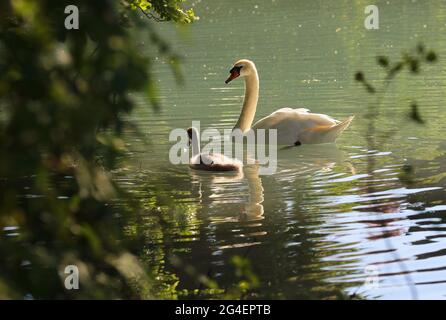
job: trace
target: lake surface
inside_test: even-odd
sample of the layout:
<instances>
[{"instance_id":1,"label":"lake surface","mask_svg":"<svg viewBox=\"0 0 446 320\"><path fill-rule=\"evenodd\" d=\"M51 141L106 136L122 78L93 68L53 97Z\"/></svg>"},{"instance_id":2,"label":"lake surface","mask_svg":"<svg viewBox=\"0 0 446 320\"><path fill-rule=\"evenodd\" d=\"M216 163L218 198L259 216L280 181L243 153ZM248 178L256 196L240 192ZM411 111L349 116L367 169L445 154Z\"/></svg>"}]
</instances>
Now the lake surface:
<instances>
[{"instance_id":1,"label":"lake surface","mask_svg":"<svg viewBox=\"0 0 446 320\"><path fill-rule=\"evenodd\" d=\"M366 1L231 1L192 1L200 20L184 30L161 23L155 25L157 29L183 58L184 85L178 86L168 64L141 39L141 51L160 60L154 70L159 82L158 89L162 106L159 112L154 111L145 97L134 95L139 107L129 120L137 124L144 137L128 134L129 158L117 173L121 185L136 195L148 207L159 207L172 227L162 231L153 222L153 215L128 217L129 226L137 224L147 232L147 242L141 249L141 257L149 262L158 261L160 270L179 276L178 289L198 289L197 275L207 275L225 289L238 281L231 259L236 255L248 259L259 282L253 298L333 298L342 293L370 299L444 299L446 295L446 111L445 107L446 5L445 1L376 1L380 15L380 30L365 30L364 23ZM246 166L242 175L214 174L193 171L186 165L171 165L167 154L173 143L168 140L171 129L191 127L192 120L200 120L202 129L212 127L221 130L231 128L238 120L244 93L243 81L238 79L227 85L223 84L233 63L240 58L255 60L260 76L260 96L256 120L281 107L303 107L341 119L353 114L357 117L335 144L304 146L279 150L277 173L260 177L256 166ZM423 65L420 74L412 75L405 71L391 84L382 102L380 115L369 116L374 98L354 81L354 73L360 70L378 87L384 74L374 58L380 54L396 59L421 42L438 53L439 61L434 65ZM425 124L418 124L408 118L410 102L417 100Z\"/></svg>"}]
</instances>

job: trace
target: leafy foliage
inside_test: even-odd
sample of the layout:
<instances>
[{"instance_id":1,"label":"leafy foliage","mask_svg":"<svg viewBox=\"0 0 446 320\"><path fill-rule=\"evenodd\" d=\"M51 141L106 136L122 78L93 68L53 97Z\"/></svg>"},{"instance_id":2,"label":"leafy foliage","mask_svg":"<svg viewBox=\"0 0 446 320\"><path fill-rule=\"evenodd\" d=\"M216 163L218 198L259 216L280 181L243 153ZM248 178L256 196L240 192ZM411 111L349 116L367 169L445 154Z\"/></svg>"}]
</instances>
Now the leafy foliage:
<instances>
[{"instance_id":1,"label":"leafy foliage","mask_svg":"<svg viewBox=\"0 0 446 320\"><path fill-rule=\"evenodd\" d=\"M138 9L145 13L149 17L157 21L168 21L172 20L177 22L188 23L192 22L197 19L192 9L184 10L179 4L185 0L124 0L124 4L131 7L133 9Z\"/></svg>"},{"instance_id":2,"label":"leafy foliage","mask_svg":"<svg viewBox=\"0 0 446 320\"><path fill-rule=\"evenodd\" d=\"M372 94L378 93L376 109L378 109L381 101L391 81L401 72L406 69L413 74L418 74L420 71L420 67L422 63L433 63L437 61L437 54L431 50L426 50L422 44L419 44L412 52L403 54L399 61L391 62L389 58L385 56L379 56L376 58L377 64L385 70L384 86L379 90L368 81L366 79L363 73L359 71L355 75L355 80L361 83L367 91ZM412 120L419 123L424 123L419 112L417 103L415 101L410 104L410 111L409 115Z\"/></svg>"},{"instance_id":3,"label":"leafy foliage","mask_svg":"<svg viewBox=\"0 0 446 320\"><path fill-rule=\"evenodd\" d=\"M131 112L134 106L127 93L135 91L146 91L152 102L156 104L153 75L150 71L152 60L139 54L126 26L146 27L151 35L151 41L176 69L179 60L156 34L149 21L142 25L137 18L137 8L165 20L186 23L194 20L193 12L182 8L179 0L136 1L79 0L63 1L39 0L7 0L0 3L0 298L123 298L143 298L156 296L153 280L132 253L132 244L122 233L123 227L118 225L110 205L113 198L124 195L110 177L109 170L115 166L119 155L125 148L120 136L126 125L122 116ZM79 267L81 285L79 290L67 291L63 285L65 265L73 264ZM64 7L75 4L80 10L80 30L68 30L64 28Z\"/></svg>"}]
</instances>

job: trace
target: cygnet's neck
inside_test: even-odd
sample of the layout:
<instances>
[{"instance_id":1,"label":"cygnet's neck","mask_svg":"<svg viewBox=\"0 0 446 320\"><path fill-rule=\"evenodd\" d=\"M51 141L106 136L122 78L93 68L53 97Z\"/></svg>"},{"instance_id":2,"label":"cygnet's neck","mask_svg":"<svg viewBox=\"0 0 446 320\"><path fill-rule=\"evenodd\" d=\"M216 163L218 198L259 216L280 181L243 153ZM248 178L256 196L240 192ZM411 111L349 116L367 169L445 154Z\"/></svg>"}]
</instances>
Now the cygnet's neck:
<instances>
[{"instance_id":1,"label":"cygnet's neck","mask_svg":"<svg viewBox=\"0 0 446 320\"><path fill-rule=\"evenodd\" d=\"M196 155L200 154L200 138L198 132L194 127L192 130L192 137L191 141L192 151L192 156L196 156Z\"/></svg>"}]
</instances>

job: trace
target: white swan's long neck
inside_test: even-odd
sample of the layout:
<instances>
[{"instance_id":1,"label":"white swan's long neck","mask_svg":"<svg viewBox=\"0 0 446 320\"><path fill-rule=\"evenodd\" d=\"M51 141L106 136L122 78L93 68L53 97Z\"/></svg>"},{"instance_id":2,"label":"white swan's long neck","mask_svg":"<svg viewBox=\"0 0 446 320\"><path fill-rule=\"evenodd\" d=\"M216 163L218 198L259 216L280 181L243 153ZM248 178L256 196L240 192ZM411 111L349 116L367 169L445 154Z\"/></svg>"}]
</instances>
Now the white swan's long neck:
<instances>
[{"instance_id":1,"label":"white swan's long neck","mask_svg":"<svg viewBox=\"0 0 446 320\"><path fill-rule=\"evenodd\" d=\"M200 154L200 140L199 135L196 129L194 128L192 131L192 137L191 141L192 151L192 156L196 156L196 155Z\"/></svg>"},{"instance_id":2,"label":"white swan's long neck","mask_svg":"<svg viewBox=\"0 0 446 320\"><path fill-rule=\"evenodd\" d=\"M254 68L252 73L248 76L245 77L245 93L242 110L240 116L234 129L241 129L242 133L250 129L253 122L256 110L258 100L259 92L259 80L257 70Z\"/></svg>"}]
</instances>

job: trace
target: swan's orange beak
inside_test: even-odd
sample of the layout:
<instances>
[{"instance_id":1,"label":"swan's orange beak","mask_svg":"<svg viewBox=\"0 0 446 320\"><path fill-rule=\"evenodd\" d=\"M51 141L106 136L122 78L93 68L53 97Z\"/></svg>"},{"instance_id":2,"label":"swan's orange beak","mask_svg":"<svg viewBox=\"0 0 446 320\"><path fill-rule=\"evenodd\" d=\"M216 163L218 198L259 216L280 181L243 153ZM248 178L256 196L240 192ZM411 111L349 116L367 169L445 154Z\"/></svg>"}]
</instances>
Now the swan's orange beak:
<instances>
[{"instance_id":1,"label":"swan's orange beak","mask_svg":"<svg viewBox=\"0 0 446 320\"><path fill-rule=\"evenodd\" d=\"M230 76L226 79L225 83L227 84L234 79L240 76L240 69L238 68L232 68L230 71Z\"/></svg>"}]
</instances>

